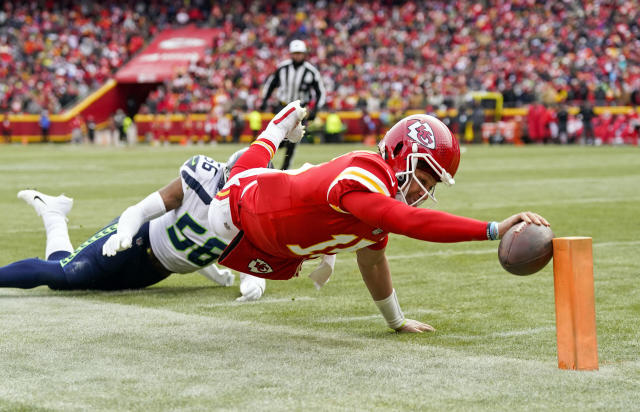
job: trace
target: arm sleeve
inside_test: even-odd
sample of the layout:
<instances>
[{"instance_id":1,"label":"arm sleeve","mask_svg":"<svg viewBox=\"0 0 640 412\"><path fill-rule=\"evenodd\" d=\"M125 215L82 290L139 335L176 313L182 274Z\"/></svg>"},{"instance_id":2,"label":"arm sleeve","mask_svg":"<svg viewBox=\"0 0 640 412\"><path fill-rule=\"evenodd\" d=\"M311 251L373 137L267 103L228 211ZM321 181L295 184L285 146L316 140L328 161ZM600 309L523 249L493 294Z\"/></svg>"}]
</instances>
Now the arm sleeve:
<instances>
[{"instance_id":1,"label":"arm sleeve","mask_svg":"<svg viewBox=\"0 0 640 412\"><path fill-rule=\"evenodd\" d=\"M132 237L144 223L162 215L167 211L163 200L160 194L156 191L149 195L144 199L135 205L128 207L122 214L119 219L117 232L120 234L125 234Z\"/></svg>"},{"instance_id":2,"label":"arm sleeve","mask_svg":"<svg viewBox=\"0 0 640 412\"><path fill-rule=\"evenodd\" d=\"M342 199L342 204L345 209L359 219L368 224L381 229L386 232L400 234L420 240L444 243L477 240L487 240L487 222L480 221L443 212L427 209L411 207L401 202L378 193L364 192L359 191L345 194Z\"/></svg>"}]
</instances>

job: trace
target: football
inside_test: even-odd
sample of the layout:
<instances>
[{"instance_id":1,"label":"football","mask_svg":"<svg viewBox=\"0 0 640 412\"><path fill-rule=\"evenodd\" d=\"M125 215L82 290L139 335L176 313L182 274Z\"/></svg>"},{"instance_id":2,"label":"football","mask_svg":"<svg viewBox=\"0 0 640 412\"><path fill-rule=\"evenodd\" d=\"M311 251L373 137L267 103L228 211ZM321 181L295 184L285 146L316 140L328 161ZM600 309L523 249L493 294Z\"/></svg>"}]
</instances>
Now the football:
<instances>
[{"instance_id":1,"label":"football","mask_svg":"<svg viewBox=\"0 0 640 412\"><path fill-rule=\"evenodd\" d=\"M504 269L513 274L518 275L529 275L537 272L546 266L553 254L552 240L554 236L552 230L547 226L532 224L522 222L509 229L501 239L498 250L498 254L499 260Z\"/></svg>"}]
</instances>

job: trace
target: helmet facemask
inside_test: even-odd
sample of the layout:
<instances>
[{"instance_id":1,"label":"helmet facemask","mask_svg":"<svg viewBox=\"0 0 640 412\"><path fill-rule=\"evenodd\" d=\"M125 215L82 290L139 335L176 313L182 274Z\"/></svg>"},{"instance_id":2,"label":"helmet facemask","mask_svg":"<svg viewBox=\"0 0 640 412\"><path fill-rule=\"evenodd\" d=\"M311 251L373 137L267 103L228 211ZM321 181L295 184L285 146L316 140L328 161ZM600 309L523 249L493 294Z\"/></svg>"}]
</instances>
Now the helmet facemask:
<instances>
[{"instance_id":1,"label":"helmet facemask","mask_svg":"<svg viewBox=\"0 0 640 412\"><path fill-rule=\"evenodd\" d=\"M439 181L448 186L455 184L453 177L435 160L431 154L418 152L418 144L412 143L412 152L406 158L406 167L404 171L396 173L396 177L399 183L399 188L396 199L402 201L410 206L420 206L427 198L436 203L438 202L434 194L436 185ZM429 190L425 187L415 173L417 169L420 159L424 162L430 170L424 169L436 178L436 184ZM417 200L409 204L406 197L412 181L416 182L424 194Z\"/></svg>"}]
</instances>

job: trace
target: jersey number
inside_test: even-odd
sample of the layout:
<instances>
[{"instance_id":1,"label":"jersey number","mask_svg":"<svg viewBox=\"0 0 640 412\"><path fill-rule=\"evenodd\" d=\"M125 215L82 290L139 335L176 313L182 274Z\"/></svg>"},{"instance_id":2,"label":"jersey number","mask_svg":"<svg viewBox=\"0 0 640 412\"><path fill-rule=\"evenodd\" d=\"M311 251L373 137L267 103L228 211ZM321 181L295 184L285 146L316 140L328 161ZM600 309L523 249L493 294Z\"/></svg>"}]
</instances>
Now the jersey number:
<instances>
[{"instance_id":1,"label":"jersey number","mask_svg":"<svg viewBox=\"0 0 640 412\"><path fill-rule=\"evenodd\" d=\"M214 160L206 156L202 156L203 163L202 164L202 168L207 171L213 170L217 171ZM185 165L195 173L196 172L196 168L198 164L200 159L200 155L196 155L186 162Z\"/></svg>"},{"instance_id":2,"label":"jersey number","mask_svg":"<svg viewBox=\"0 0 640 412\"><path fill-rule=\"evenodd\" d=\"M167 232L172 244L176 250L185 251L191 248L190 252L188 253L187 258L193 264L203 267L218 259L219 256L227 245L216 237L211 237L202 245L198 245L189 238L185 236L185 230L189 229L194 233L200 235L206 234L207 230L192 219L188 213L185 213L175 224L167 229Z\"/></svg>"},{"instance_id":3,"label":"jersey number","mask_svg":"<svg viewBox=\"0 0 640 412\"><path fill-rule=\"evenodd\" d=\"M287 245L290 251L297 255L302 256L325 254L356 251L364 247L374 244L376 242L362 238L355 244L351 246L346 246L359 238L358 236L351 234L341 234L339 235L332 235L332 239L303 248L299 245Z\"/></svg>"}]
</instances>

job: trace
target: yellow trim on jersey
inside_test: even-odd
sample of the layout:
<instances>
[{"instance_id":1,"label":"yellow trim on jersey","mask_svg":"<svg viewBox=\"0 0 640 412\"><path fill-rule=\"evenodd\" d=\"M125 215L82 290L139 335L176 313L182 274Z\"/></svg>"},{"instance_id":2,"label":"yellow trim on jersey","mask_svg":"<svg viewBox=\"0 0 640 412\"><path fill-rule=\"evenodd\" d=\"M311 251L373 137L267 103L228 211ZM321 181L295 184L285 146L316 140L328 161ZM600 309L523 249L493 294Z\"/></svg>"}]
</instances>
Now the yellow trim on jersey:
<instances>
[{"instance_id":1,"label":"yellow trim on jersey","mask_svg":"<svg viewBox=\"0 0 640 412\"><path fill-rule=\"evenodd\" d=\"M356 167L348 167L334 180L330 186L329 191L331 190L333 186L341 180L348 179L354 180L359 182L372 191L380 193L390 197L390 193L385 184L376 176L372 173L362 168Z\"/></svg>"},{"instance_id":2,"label":"yellow trim on jersey","mask_svg":"<svg viewBox=\"0 0 640 412\"><path fill-rule=\"evenodd\" d=\"M271 158L273 158L275 154L275 153L271 146L266 143L265 143L261 141L257 140L252 143L252 145L257 144L263 147L268 151Z\"/></svg>"},{"instance_id":3,"label":"yellow trim on jersey","mask_svg":"<svg viewBox=\"0 0 640 412\"><path fill-rule=\"evenodd\" d=\"M333 205L334 204L329 204L331 208L337 211L338 212L346 214L348 214L350 213L346 211L337 206Z\"/></svg>"},{"instance_id":4,"label":"yellow trim on jersey","mask_svg":"<svg viewBox=\"0 0 640 412\"><path fill-rule=\"evenodd\" d=\"M216 198L223 198L229 195L230 191L230 189L226 189L228 190L220 191L216 194Z\"/></svg>"},{"instance_id":5,"label":"yellow trim on jersey","mask_svg":"<svg viewBox=\"0 0 640 412\"><path fill-rule=\"evenodd\" d=\"M365 169L357 167L348 167L338 175L330 185L327 194L327 201L329 200L329 196L332 189L339 181L348 179L357 181L374 193L380 193L386 196L391 196L389 191L385 184L376 176L372 173ZM333 209L341 213L350 213L340 208L339 207L328 202Z\"/></svg>"},{"instance_id":6,"label":"yellow trim on jersey","mask_svg":"<svg viewBox=\"0 0 640 412\"><path fill-rule=\"evenodd\" d=\"M375 176L369 172L364 171L370 176L368 176L365 174L358 171L353 170L352 172L346 173L344 178L346 178L350 175L354 175L360 177L374 186L378 192L387 196L391 196L389 192L382 182ZM360 179L353 179L356 180Z\"/></svg>"}]
</instances>

